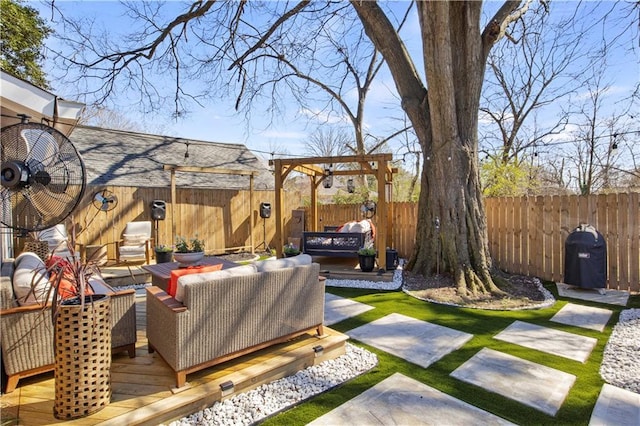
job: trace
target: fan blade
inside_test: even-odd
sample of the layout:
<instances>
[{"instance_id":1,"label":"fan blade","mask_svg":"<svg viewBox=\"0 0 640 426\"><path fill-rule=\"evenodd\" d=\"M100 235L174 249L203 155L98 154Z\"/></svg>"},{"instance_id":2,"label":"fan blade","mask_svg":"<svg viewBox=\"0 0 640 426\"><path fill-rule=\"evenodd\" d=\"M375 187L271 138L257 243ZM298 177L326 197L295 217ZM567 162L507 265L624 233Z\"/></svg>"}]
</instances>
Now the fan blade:
<instances>
[{"instance_id":1,"label":"fan blade","mask_svg":"<svg viewBox=\"0 0 640 426\"><path fill-rule=\"evenodd\" d=\"M26 159L33 159L41 163L46 167L56 160L59 154L59 149L58 142L52 134L42 129L28 128L21 131L21 136L27 147L28 154Z\"/></svg>"}]
</instances>

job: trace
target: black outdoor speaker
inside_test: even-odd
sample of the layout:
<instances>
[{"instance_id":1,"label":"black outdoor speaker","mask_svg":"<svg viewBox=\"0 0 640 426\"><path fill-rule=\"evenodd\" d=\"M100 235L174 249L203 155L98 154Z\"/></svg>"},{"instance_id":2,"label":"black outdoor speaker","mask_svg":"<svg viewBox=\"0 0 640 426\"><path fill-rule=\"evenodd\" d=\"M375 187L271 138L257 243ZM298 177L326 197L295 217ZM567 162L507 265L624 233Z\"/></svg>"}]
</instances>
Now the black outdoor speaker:
<instances>
[{"instance_id":1,"label":"black outdoor speaker","mask_svg":"<svg viewBox=\"0 0 640 426\"><path fill-rule=\"evenodd\" d=\"M264 202L260 204L260 217L263 218L269 218L271 215L271 204L269 203Z\"/></svg>"},{"instance_id":2,"label":"black outdoor speaker","mask_svg":"<svg viewBox=\"0 0 640 426\"><path fill-rule=\"evenodd\" d=\"M155 220L164 220L166 217L166 202L162 200L153 200L151 204L151 209L152 219Z\"/></svg>"}]
</instances>

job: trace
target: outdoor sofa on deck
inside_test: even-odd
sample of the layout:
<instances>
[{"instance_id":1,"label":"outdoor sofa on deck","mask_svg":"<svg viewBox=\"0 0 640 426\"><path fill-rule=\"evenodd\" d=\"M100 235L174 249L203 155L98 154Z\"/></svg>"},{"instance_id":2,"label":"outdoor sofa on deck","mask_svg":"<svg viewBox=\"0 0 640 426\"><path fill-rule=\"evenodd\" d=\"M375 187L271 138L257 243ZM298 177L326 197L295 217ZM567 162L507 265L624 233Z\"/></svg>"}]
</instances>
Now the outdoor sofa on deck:
<instances>
[{"instance_id":1,"label":"outdoor sofa on deck","mask_svg":"<svg viewBox=\"0 0 640 426\"><path fill-rule=\"evenodd\" d=\"M179 278L177 294L181 295L182 303L175 299L159 288L154 286L147 288L147 334L150 352L157 351L175 372L177 388L186 384L186 375L309 332L323 335L322 327L324 315L324 279L319 276L319 264L311 262L311 256L301 255L289 258L264 261L220 271L186 275Z\"/></svg>"}]
</instances>

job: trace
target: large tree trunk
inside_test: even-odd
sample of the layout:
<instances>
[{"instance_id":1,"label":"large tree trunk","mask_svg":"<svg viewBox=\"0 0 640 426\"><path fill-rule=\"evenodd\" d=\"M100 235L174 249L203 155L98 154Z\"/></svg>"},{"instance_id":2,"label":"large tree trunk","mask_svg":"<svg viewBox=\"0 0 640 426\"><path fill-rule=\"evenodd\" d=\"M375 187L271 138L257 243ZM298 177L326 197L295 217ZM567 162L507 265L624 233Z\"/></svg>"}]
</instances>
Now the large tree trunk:
<instances>
[{"instance_id":1,"label":"large tree trunk","mask_svg":"<svg viewBox=\"0 0 640 426\"><path fill-rule=\"evenodd\" d=\"M421 145L424 158L415 248L407 268L426 277L438 273L447 273L453 277L461 294L499 292L490 275L491 265L485 217L479 178L477 129L480 93L484 74L485 52L479 25L482 2L417 2L422 33L425 68L429 91L424 88L399 38L390 36L388 19L375 3L352 1L353 6L364 24L367 34L385 58L393 76L405 110L412 123Z\"/></svg>"}]
</instances>

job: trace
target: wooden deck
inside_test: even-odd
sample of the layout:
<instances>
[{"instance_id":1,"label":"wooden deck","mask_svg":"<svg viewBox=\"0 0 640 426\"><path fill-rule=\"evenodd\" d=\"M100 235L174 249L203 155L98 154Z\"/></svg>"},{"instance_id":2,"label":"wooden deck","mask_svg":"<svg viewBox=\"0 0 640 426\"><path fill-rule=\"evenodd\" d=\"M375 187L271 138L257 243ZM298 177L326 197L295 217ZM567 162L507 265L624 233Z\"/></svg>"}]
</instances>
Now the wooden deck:
<instances>
[{"instance_id":1,"label":"wooden deck","mask_svg":"<svg viewBox=\"0 0 640 426\"><path fill-rule=\"evenodd\" d=\"M353 280L360 280L382 282L392 282L395 270L381 270L377 268L370 272L362 272L359 267L359 263L358 258L340 257L334 257L314 256L313 261L320 264L320 274L330 279Z\"/></svg>"},{"instance_id":2,"label":"wooden deck","mask_svg":"<svg viewBox=\"0 0 640 426\"><path fill-rule=\"evenodd\" d=\"M63 423L82 425L155 425L169 422L209 406L223 398L220 384L231 380L234 385L233 392L225 395L224 399L240 392L245 392L260 385L292 374L307 367L344 354L347 336L325 327L325 336L320 338L307 334L288 342L188 375L188 385L175 390L175 375L157 353L149 354L145 332L146 314L145 296L136 298L137 328L136 358L130 359L126 353L114 354L112 362L112 396L110 405L90 416L66 422L53 418L54 380L52 372L20 380L17 390L0 397L1 425L45 425ZM321 344L324 349L319 357L312 348Z\"/></svg>"},{"instance_id":3,"label":"wooden deck","mask_svg":"<svg viewBox=\"0 0 640 426\"><path fill-rule=\"evenodd\" d=\"M358 280L392 282L394 273L393 270L388 271L377 268L370 272L362 272L359 268L359 263L357 258L350 258L314 256L313 261L319 263L321 275L331 279ZM102 267L101 271L109 284L113 286L151 282L151 275L141 267L144 265L140 263L124 264L117 265L112 262L107 265Z\"/></svg>"}]
</instances>

